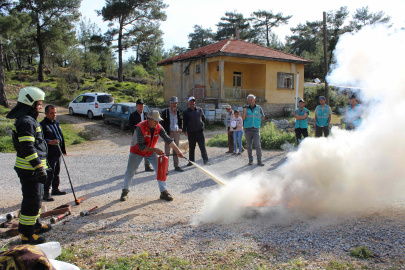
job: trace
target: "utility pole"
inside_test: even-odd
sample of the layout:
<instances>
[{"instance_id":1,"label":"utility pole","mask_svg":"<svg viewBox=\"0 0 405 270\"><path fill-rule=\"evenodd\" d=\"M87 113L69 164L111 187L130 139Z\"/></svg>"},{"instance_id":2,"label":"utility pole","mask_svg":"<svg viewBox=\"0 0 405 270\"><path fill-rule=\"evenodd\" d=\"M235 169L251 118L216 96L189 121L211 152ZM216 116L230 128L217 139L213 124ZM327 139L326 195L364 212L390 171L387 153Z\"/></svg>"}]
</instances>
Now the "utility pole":
<instances>
[{"instance_id":1,"label":"utility pole","mask_svg":"<svg viewBox=\"0 0 405 270\"><path fill-rule=\"evenodd\" d=\"M326 77L328 73L328 69L327 52L327 33L326 16L326 12L323 12L323 37L324 57L324 61L325 79L325 92L326 104L330 105L329 104L329 97L328 84L326 78Z\"/></svg>"}]
</instances>

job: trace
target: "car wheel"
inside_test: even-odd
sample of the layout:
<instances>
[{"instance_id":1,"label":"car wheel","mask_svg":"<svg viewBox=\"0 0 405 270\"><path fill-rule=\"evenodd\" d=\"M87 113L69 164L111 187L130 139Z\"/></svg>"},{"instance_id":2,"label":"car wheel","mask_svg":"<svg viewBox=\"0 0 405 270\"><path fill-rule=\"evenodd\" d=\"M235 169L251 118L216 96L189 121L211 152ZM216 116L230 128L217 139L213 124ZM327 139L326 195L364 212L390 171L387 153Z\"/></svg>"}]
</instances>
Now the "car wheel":
<instances>
[{"instance_id":1,"label":"car wheel","mask_svg":"<svg viewBox=\"0 0 405 270\"><path fill-rule=\"evenodd\" d=\"M70 106L69 111L70 116L71 115L74 115L73 107L72 109Z\"/></svg>"},{"instance_id":2,"label":"car wheel","mask_svg":"<svg viewBox=\"0 0 405 270\"><path fill-rule=\"evenodd\" d=\"M120 125L121 130L126 130L127 128L127 127L123 121L122 122L121 120Z\"/></svg>"},{"instance_id":3,"label":"car wheel","mask_svg":"<svg viewBox=\"0 0 405 270\"><path fill-rule=\"evenodd\" d=\"M109 122L106 118L106 116L104 116L103 119L104 124L107 125L109 124Z\"/></svg>"},{"instance_id":4,"label":"car wheel","mask_svg":"<svg viewBox=\"0 0 405 270\"><path fill-rule=\"evenodd\" d=\"M93 119L94 116L93 115L92 111L89 110L87 114L87 115L89 119Z\"/></svg>"}]
</instances>

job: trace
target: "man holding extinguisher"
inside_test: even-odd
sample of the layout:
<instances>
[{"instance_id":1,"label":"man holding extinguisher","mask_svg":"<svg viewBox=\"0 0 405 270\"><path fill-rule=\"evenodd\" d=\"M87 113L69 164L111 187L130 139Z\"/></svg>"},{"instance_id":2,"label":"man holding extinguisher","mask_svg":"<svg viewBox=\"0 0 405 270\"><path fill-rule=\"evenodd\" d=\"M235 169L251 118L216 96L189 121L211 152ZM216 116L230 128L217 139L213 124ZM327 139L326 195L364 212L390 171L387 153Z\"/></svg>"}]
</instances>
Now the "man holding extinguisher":
<instances>
[{"instance_id":1,"label":"man holding extinguisher","mask_svg":"<svg viewBox=\"0 0 405 270\"><path fill-rule=\"evenodd\" d=\"M158 123L163 120L157 110L151 110L147 116L147 120L140 122L136 127L131 144L131 146L127 168L124 178L124 188L123 188L120 200L125 202L128 198L129 188L132 182L133 176L142 160L145 158L150 162L155 171L155 175L157 176L158 168L158 155L164 155L164 152L160 149L156 147L159 137L159 136L176 152L178 157L182 158L183 154L182 153L171 138L167 134L163 127ZM174 199L167 190L166 181L157 180L160 192L160 199L171 201Z\"/></svg>"}]
</instances>

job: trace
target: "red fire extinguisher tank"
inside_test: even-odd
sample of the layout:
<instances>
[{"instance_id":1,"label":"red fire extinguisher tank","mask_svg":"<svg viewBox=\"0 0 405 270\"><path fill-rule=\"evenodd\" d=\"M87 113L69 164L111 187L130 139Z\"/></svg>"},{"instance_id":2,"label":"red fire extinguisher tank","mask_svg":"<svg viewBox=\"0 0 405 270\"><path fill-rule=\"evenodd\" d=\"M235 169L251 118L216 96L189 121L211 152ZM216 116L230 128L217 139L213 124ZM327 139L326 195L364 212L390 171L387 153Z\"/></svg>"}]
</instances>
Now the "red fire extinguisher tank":
<instances>
[{"instance_id":1,"label":"red fire extinguisher tank","mask_svg":"<svg viewBox=\"0 0 405 270\"><path fill-rule=\"evenodd\" d=\"M163 155L158 158L158 163L157 180L160 181L166 181L167 177L168 165L168 160L169 160L167 156Z\"/></svg>"}]
</instances>

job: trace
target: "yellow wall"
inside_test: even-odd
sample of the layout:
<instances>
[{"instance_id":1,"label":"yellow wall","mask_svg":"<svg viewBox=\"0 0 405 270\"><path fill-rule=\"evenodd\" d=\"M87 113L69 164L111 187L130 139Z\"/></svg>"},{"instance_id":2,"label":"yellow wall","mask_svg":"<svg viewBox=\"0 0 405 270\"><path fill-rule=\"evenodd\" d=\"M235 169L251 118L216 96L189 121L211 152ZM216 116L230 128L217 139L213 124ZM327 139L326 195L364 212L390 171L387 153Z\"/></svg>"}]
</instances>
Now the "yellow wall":
<instances>
[{"instance_id":1,"label":"yellow wall","mask_svg":"<svg viewBox=\"0 0 405 270\"><path fill-rule=\"evenodd\" d=\"M297 71L300 75L298 96L303 98L304 70L304 65L300 64L274 61L224 56L219 56L210 58L197 60L190 65L190 75L182 75L182 73L189 62L176 62L172 64L164 66L164 99L167 103L172 95L185 99L189 91L197 84L204 85L208 88L219 89L219 71L216 70L220 60L225 61L224 66L224 88L233 87L233 71L242 72L243 84L242 89L266 89L265 96L268 104L291 104L295 103L296 81ZM277 72L294 73L294 89L277 89ZM195 65L200 65L201 71L199 74L195 73Z\"/></svg>"}]
</instances>

